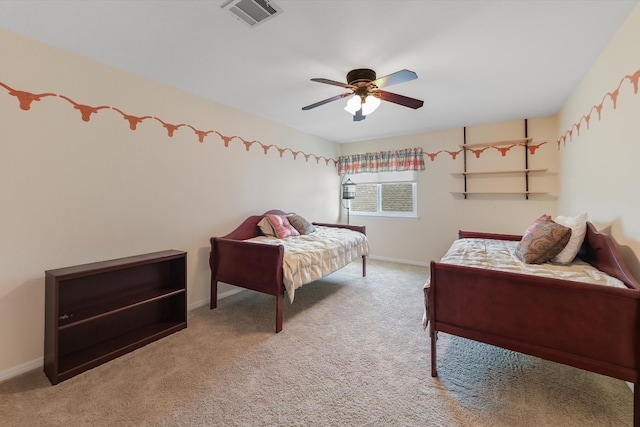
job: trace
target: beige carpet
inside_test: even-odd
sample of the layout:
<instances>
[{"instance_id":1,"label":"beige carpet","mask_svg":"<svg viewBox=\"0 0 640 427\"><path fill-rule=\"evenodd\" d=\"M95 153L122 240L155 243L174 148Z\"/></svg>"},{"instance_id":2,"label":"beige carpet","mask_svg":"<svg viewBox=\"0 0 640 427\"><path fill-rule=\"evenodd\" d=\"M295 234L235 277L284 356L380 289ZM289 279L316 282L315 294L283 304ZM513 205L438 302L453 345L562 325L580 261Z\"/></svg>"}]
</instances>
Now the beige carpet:
<instances>
[{"instance_id":1,"label":"beige carpet","mask_svg":"<svg viewBox=\"0 0 640 427\"><path fill-rule=\"evenodd\" d=\"M190 312L187 329L52 387L40 369L0 384L0 426L497 426L632 426L632 394L624 382L444 334L438 339L439 378L430 377L428 335L422 328L422 287L429 269L370 260L367 278L360 277L361 264L357 262L323 280L300 288L293 304L285 303L284 330L274 335L274 298L246 291L220 301L218 309L211 311L205 306Z\"/></svg>"}]
</instances>

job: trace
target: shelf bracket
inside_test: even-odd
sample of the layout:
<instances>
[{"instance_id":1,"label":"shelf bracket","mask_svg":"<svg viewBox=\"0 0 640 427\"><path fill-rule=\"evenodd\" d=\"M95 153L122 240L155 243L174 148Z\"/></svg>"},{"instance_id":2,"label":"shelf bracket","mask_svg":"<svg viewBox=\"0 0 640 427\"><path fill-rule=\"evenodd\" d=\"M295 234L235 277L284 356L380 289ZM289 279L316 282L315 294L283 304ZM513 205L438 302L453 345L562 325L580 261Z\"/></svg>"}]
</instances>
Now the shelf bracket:
<instances>
[{"instance_id":1,"label":"shelf bracket","mask_svg":"<svg viewBox=\"0 0 640 427\"><path fill-rule=\"evenodd\" d=\"M529 198L529 176L528 151L529 153L528 146L528 142L525 142L524 148L525 154L525 195L526 200L530 199ZM525 138L528 138L528 119L525 118L524 121Z\"/></svg>"},{"instance_id":2,"label":"shelf bracket","mask_svg":"<svg viewBox=\"0 0 640 427\"><path fill-rule=\"evenodd\" d=\"M467 199L467 174L466 176L467 168L467 150L463 148L463 152L464 172L464 199ZM463 145L467 144L466 130L466 126L464 126L463 129Z\"/></svg>"}]
</instances>

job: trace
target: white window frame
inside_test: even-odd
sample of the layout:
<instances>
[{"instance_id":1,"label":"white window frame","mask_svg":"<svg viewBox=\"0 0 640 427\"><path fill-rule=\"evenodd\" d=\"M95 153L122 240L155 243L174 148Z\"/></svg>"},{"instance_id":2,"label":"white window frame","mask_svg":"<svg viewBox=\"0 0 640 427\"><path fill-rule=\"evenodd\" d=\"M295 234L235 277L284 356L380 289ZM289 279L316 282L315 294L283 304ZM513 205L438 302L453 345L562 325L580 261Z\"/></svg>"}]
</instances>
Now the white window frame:
<instances>
[{"instance_id":1,"label":"white window frame","mask_svg":"<svg viewBox=\"0 0 640 427\"><path fill-rule=\"evenodd\" d=\"M399 218L417 218L417 171L403 171L401 172L364 173L351 175L349 177L356 185L360 184L377 185L377 207L376 212L370 212L358 211L349 207L350 216L384 217ZM408 212L404 211L382 211L382 184L412 184L412 198L413 202L412 211ZM357 198L357 186L356 188L356 200Z\"/></svg>"}]
</instances>

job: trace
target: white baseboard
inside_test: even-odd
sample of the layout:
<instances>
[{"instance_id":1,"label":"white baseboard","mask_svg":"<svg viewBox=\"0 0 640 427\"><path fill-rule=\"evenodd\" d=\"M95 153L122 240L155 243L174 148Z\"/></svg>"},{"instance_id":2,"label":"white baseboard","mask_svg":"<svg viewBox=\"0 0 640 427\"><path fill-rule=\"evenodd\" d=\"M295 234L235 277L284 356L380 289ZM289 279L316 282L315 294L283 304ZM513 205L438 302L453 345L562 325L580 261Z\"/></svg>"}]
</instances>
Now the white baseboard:
<instances>
[{"instance_id":1,"label":"white baseboard","mask_svg":"<svg viewBox=\"0 0 640 427\"><path fill-rule=\"evenodd\" d=\"M419 262L400 259L391 258L387 257L373 256L369 255L371 256L368 256L369 259L385 261L394 262L402 264L412 265L419 266L427 267L430 266L430 262Z\"/></svg>"},{"instance_id":2,"label":"white baseboard","mask_svg":"<svg viewBox=\"0 0 640 427\"><path fill-rule=\"evenodd\" d=\"M42 369L44 361L43 357L19 365L0 372L0 382L10 379L32 370L37 369ZM218 295L218 300L228 297L244 290L241 288L236 288L222 293ZM209 304L209 299L206 299L190 304L187 309L190 311L196 308Z\"/></svg>"},{"instance_id":3,"label":"white baseboard","mask_svg":"<svg viewBox=\"0 0 640 427\"><path fill-rule=\"evenodd\" d=\"M233 289L226 292L224 292L218 295L218 300L228 297L243 291L247 289L237 287L239 288L237 288Z\"/></svg>"},{"instance_id":4,"label":"white baseboard","mask_svg":"<svg viewBox=\"0 0 640 427\"><path fill-rule=\"evenodd\" d=\"M190 311L205 305L208 305L210 300L208 299L204 299L206 300L201 300L194 303L189 304L187 308L188 311Z\"/></svg>"},{"instance_id":5,"label":"white baseboard","mask_svg":"<svg viewBox=\"0 0 640 427\"><path fill-rule=\"evenodd\" d=\"M36 359L8 369L0 372L0 383L6 380L17 376L32 370L43 367L43 357Z\"/></svg>"},{"instance_id":6,"label":"white baseboard","mask_svg":"<svg viewBox=\"0 0 640 427\"><path fill-rule=\"evenodd\" d=\"M218 300L220 300L245 290L246 289L240 288L236 288L225 292L218 294ZM193 303L188 306L188 310L190 311L194 309L198 308L202 306L207 305L210 303L210 299L205 299Z\"/></svg>"}]
</instances>

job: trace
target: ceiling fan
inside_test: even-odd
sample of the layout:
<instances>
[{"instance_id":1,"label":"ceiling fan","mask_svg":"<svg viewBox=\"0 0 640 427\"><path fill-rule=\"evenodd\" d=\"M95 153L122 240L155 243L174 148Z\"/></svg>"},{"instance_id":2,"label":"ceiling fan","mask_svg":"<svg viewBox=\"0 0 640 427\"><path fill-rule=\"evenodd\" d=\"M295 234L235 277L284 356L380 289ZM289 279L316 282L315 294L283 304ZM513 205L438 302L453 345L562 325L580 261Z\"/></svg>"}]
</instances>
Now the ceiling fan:
<instances>
[{"instance_id":1,"label":"ceiling fan","mask_svg":"<svg viewBox=\"0 0 640 427\"><path fill-rule=\"evenodd\" d=\"M354 121L362 121L379 106L381 100L416 109L422 107L424 102L420 100L389 92L380 89L384 87L417 79L416 73L406 69L401 70L383 77L377 78L375 71L368 69L353 69L346 75L347 83L340 82L323 78L312 78L313 81L343 87L351 91L305 106L301 110L308 110L350 96L345 110L351 113Z\"/></svg>"}]
</instances>

